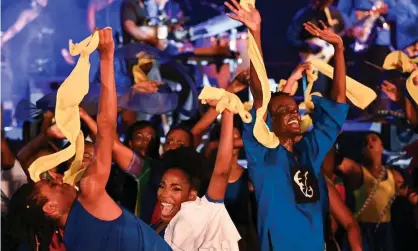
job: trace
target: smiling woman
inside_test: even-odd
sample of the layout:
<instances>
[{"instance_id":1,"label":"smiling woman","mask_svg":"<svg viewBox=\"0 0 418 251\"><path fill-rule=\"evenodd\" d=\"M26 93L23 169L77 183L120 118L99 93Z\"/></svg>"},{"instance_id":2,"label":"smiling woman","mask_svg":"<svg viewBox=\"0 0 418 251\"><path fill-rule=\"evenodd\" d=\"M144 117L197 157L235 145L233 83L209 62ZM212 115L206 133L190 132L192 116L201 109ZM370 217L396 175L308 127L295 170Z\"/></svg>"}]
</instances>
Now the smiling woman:
<instances>
[{"instance_id":1,"label":"smiling woman","mask_svg":"<svg viewBox=\"0 0 418 251\"><path fill-rule=\"evenodd\" d=\"M205 168L204 163L195 150L191 148L184 148L168 151L164 156L162 160L167 169L164 174L158 190L158 201L161 206L161 220L154 227L160 234L164 235L163 229L177 213L180 209L181 203L194 200L199 196L203 196L205 192L199 193L203 178L202 172Z\"/></svg>"},{"instance_id":2,"label":"smiling woman","mask_svg":"<svg viewBox=\"0 0 418 251\"><path fill-rule=\"evenodd\" d=\"M228 213L223 202L231 169L233 146L233 113L224 110L222 117L221 137L216 160L209 184L206 190L206 169L206 163L193 148L182 147L166 152L163 158L166 170L161 180L158 192L158 200L160 219L153 227L166 241L174 250L224 250L239 251L238 242L241 238Z\"/></svg>"}]
</instances>

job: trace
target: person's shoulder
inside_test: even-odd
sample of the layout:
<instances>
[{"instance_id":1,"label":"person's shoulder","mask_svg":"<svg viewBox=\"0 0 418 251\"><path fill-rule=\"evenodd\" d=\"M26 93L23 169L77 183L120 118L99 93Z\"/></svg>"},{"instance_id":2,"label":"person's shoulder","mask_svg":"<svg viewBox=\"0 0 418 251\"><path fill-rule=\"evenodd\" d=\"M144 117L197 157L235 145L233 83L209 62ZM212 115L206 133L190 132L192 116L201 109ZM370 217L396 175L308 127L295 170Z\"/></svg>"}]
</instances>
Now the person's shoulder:
<instances>
[{"instance_id":1,"label":"person's shoulder","mask_svg":"<svg viewBox=\"0 0 418 251\"><path fill-rule=\"evenodd\" d=\"M312 12L312 8L308 5L309 6L306 6L302 8L297 11L294 17L294 19L298 19L304 16L304 15L308 15L307 14Z\"/></svg>"}]
</instances>

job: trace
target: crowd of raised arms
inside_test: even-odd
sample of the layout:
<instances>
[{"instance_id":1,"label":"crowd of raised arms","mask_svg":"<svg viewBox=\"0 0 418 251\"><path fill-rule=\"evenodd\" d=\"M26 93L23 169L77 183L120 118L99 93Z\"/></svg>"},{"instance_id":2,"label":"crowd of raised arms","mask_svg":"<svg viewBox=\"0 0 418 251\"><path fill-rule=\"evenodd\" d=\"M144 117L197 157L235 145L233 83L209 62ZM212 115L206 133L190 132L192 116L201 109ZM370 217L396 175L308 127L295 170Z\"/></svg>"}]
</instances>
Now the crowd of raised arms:
<instances>
[{"instance_id":1,"label":"crowd of raised arms","mask_svg":"<svg viewBox=\"0 0 418 251\"><path fill-rule=\"evenodd\" d=\"M100 57L100 93L97 115L91 115L82 108L55 110L65 114L58 115L50 111L45 111L36 137L30 140L16 153L2 131L1 141L2 201L1 241L3 250L45 251L49 250L112 251L132 250L155 251L239 250L248 251L331 251L335 250L372 251L418 251L418 146L414 141L403 149L407 157L412 159L408 168L393 167L385 156L385 146L381 135L374 132L365 133L359 148L363 156L355 161L341 151L344 147L341 137L348 113L358 104L356 100L366 100L366 93L358 95L346 73L346 40L319 13L331 5L332 1L314 1L296 15L288 30L289 41L305 55L316 53L321 49L305 40L319 38L333 49L331 74L327 74L310 58L298 65L278 91L273 93L266 89L261 30L262 17L251 1L225 1L230 18L242 23L248 28L251 60L249 68L239 73L224 89L203 89L201 109L197 121L186 121L172 126L164 136L160 124L150 120L137 120L135 112L119 109L115 81L115 44L111 28L95 29ZM411 128L418 128L418 111L414 93L405 86L404 73L393 69L384 71L376 77L362 71L365 79L379 79L379 95L398 104ZM130 9L122 12L124 36L136 41L141 41L163 50L169 48L144 29L140 29L132 16L140 12ZM315 73L317 79L312 90L320 95L307 93L304 103L308 115L301 117L297 100L293 96L298 83L308 82ZM78 131L74 139L68 128L59 121L71 112L79 115L83 147L80 154ZM244 111L235 94L249 88L253 98L252 108ZM160 84L151 81L136 84L136 92L149 93L158 91ZM67 172L75 165L79 165L82 176L73 183L67 182ZM32 168L42 166L46 156L59 164L39 174ZM76 145L73 156L61 162L58 152ZM377 59L378 49L364 59L381 66L385 58ZM374 13L388 13L388 4L373 9ZM414 65L411 85L418 85L418 76ZM305 116L310 116L311 128L304 128ZM124 1L125 9L136 1ZM356 30L350 29L348 33L354 38ZM379 104L368 102L366 109ZM145 63L141 71L150 72ZM242 167L242 159L246 160L246 167ZM330 7L331 14L337 10ZM344 22L339 13L340 24Z\"/></svg>"}]
</instances>

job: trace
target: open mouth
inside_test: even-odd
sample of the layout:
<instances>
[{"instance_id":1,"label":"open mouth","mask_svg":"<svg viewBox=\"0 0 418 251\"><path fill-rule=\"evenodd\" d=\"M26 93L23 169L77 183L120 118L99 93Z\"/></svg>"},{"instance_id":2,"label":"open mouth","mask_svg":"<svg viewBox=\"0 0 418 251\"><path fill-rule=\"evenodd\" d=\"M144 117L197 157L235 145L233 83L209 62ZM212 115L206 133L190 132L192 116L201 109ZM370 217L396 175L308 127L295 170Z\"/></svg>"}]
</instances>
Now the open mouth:
<instances>
[{"instance_id":1,"label":"open mouth","mask_svg":"<svg viewBox=\"0 0 418 251\"><path fill-rule=\"evenodd\" d=\"M289 125L293 127L299 127L299 121L297 119L293 119L289 121L288 121L287 125Z\"/></svg>"},{"instance_id":2,"label":"open mouth","mask_svg":"<svg viewBox=\"0 0 418 251\"><path fill-rule=\"evenodd\" d=\"M174 205L169 203L161 202L161 207L162 205L161 211L161 215L164 216L170 216L172 213L174 209Z\"/></svg>"}]
</instances>

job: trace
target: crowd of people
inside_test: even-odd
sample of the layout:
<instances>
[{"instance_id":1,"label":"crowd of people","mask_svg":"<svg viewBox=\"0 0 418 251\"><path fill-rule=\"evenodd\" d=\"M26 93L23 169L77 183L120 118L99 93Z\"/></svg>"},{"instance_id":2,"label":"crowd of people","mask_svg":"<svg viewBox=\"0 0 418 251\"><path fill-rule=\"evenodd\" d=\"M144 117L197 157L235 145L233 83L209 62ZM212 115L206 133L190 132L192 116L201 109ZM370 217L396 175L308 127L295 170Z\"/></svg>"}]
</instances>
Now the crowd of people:
<instances>
[{"instance_id":1,"label":"crowd of people","mask_svg":"<svg viewBox=\"0 0 418 251\"><path fill-rule=\"evenodd\" d=\"M90 114L80 107L71 107L80 116L74 116L81 128L72 128L83 137L80 142L70 137L57 114L46 110L42 115L42 122L36 129L37 135L16 151L12 141L1 135L2 201L2 250L157 250L263 250L331 251L335 250L372 251L418 251L418 195L417 142L412 142L402 150L412 159L408 168L395 167L386 158L384 141L378 133L366 132L359 148L363 158L354 160L344 155L339 137L343 134L343 126L350 109L354 107L346 74L345 41L322 19L314 21L305 17L318 12L308 9L298 14L288 31L295 46L311 51L316 48L297 40L302 30L305 38L320 38L334 48L332 80L328 87L318 86L319 95L307 93L303 104L309 113L301 118L298 101L293 97L299 81L312 77L314 65L308 62L299 64L276 93L266 88L261 41L261 17L252 0L232 1L224 3L230 11L229 17L244 24L250 35L249 46L250 68L238 74L225 89L203 89L201 98L203 105L196 119L173 125L163 138L163 126L153 121L124 119L124 110L118 109L114 65L115 42L110 28L93 30L99 40L97 48L100 54L100 95L97 115ZM368 108L380 105L382 95L397 104L405 116L404 120L414 128L418 128L417 94L406 87L406 81L401 62L398 69L386 70L379 75L379 97ZM127 6L122 16L127 38L154 43L153 37L137 27L133 20L141 10L141 5L134 6L132 1L125 1ZM72 157L64 160L57 157L53 160L59 163L38 175L32 168L49 164L40 160L76 146ZM251 109L239 103L236 94L249 88L253 98ZM68 183L67 174L77 164L82 175ZM153 85L152 88L140 88L139 92L149 93L159 90L152 81L144 81L143 85ZM315 1L309 8L324 8L331 1ZM413 86L418 85L415 67L410 78ZM319 73L318 83L327 78ZM240 159L246 159L247 167L242 166Z\"/></svg>"}]
</instances>

